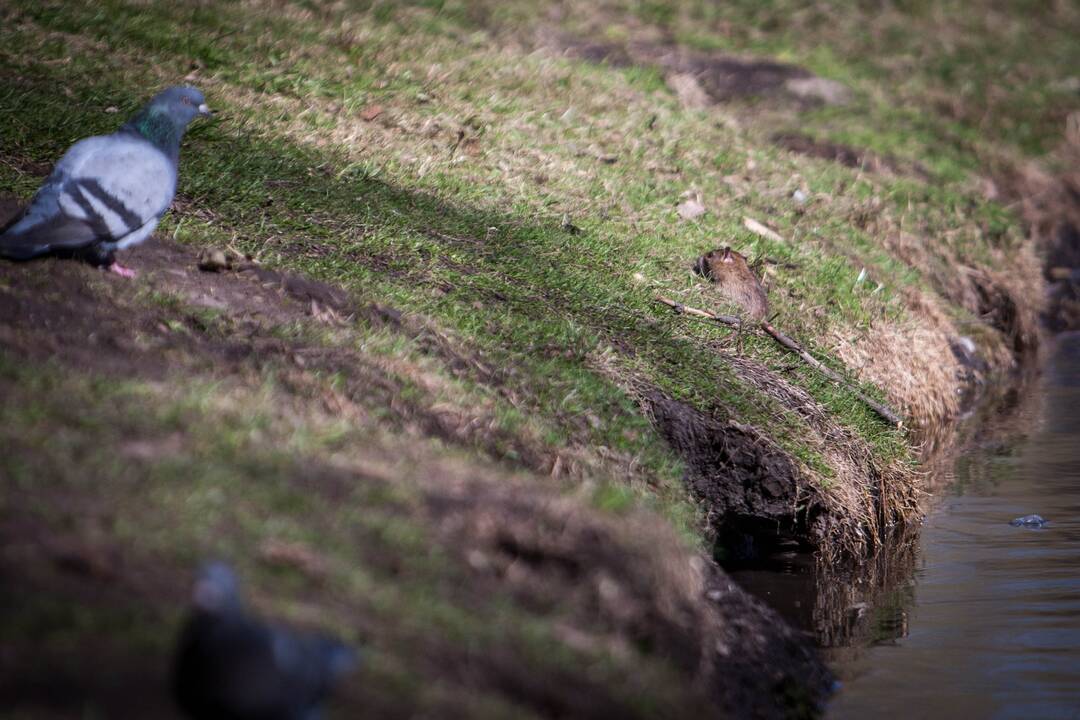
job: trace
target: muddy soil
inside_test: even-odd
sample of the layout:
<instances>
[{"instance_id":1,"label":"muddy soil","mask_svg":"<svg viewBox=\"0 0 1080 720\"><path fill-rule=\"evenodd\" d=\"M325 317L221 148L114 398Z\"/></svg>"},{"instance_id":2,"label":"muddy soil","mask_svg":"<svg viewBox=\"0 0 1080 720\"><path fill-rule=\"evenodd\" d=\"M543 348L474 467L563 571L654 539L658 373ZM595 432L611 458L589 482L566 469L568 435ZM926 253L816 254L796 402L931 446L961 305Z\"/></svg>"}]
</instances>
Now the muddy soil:
<instances>
[{"instance_id":1,"label":"muddy soil","mask_svg":"<svg viewBox=\"0 0 1080 720\"><path fill-rule=\"evenodd\" d=\"M604 63L617 67L639 66L658 68L670 81L676 77L692 79L712 104L720 104L736 100L767 99L804 108L827 104L842 104L847 101L848 91L843 85L817 76L804 68L783 62L747 58L716 52L711 53L692 51L673 43L635 40L620 44L598 42L553 32L542 33L540 42L570 56L593 62Z\"/></svg>"},{"instance_id":2,"label":"muddy soil","mask_svg":"<svg viewBox=\"0 0 1080 720\"><path fill-rule=\"evenodd\" d=\"M710 524L717 531L716 544L725 554L725 561L743 562L759 558L777 546L792 542L809 548L811 538L820 541L826 533L820 525L824 509L819 490L802 479L787 456L763 443L750 429L712 419L688 405L659 395L649 398L650 413L666 439L687 462L688 482L710 512Z\"/></svg>"},{"instance_id":3,"label":"muddy soil","mask_svg":"<svg viewBox=\"0 0 1080 720\"><path fill-rule=\"evenodd\" d=\"M875 173L906 174L916 175L925 180L931 180L930 172L919 163L904 164L895 158L880 155L868 150L844 144L815 139L798 133L778 133L772 137L772 141L777 145L791 152L836 162L845 166Z\"/></svg>"}]
</instances>

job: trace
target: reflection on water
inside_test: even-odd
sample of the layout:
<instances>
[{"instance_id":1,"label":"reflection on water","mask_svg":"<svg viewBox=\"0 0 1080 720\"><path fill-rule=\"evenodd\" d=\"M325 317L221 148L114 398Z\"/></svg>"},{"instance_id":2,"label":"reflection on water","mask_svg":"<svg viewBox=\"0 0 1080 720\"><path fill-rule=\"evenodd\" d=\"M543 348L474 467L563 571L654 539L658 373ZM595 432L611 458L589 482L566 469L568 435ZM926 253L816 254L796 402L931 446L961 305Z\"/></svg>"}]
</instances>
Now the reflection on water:
<instances>
[{"instance_id":1,"label":"reflection on water","mask_svg":"<svg viewBox=\"0 0 1080 720\"><path fill-rule=\"evenodd\" d=\"M789 589L776 582L777 574L759 571L736 573L738 579L816 635L843 686L829 707L827 718L895 717L900 718L1080 718L1080 334L1060 338L1042 377L1027 389L1041 395L1027 414L1021 414L1011 441L986 442L957 461L952 483L943 489L917 540L857 577L831 576L817 567L789 562ZM1010 519L1036 512L1051 522L1042 530L1009 526Z\"/></svg>"},{"instance_id":2,"label":"reflection on water","mask_svg":"<svg viewBox=\"0 0 1080 720\"><path fill-rule=\"evenodd\" d=\"M914 599L913 577L918 550L917 537L894 538L891 552L880 555L871 562L855 571L816 563L812 557L797 553L782 553L766 559L752 568L731 569L730 574L748 591L764 599L794 625L810 632L823 649L838 649L890 642L906 634L909 607Z\"/></svg>"}]
</instances>

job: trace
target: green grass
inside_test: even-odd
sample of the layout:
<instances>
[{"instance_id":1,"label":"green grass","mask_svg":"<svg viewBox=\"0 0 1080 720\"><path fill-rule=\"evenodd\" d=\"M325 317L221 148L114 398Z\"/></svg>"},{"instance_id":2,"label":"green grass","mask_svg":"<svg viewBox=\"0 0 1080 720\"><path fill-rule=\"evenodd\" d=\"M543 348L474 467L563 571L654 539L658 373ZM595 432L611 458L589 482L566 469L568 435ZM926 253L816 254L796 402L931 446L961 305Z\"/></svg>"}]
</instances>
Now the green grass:
<instances>
[{"instance_id":1,"label":"green grass","mask_svg":"<svg viewBox=\"0 0 1080 720\"><path fill-rule=\"evenodd\" d=\"M8 10L15 21L0 63L22 81L10 87L1 139L13 158L47 163L80 135L110 130L155 88L196 68L222 118L192 129L185 146L180 193L193 212L169 217L162 229L195 245L231 241L265 261L343 284L359 295L433 318L498 366L513 367L530 412L573 421L597 415L605 421L585 430L586 443L645 453L645 469L664 475L674 468L614 377L597 372L590 359L611 354L616 375L631 373L675 398L760 427L807 467L828 475L817 450L806 444L803 423L748 386L707 345L726 334L673 318L652 302L654 287L705 307L713 302L685 269L696 252L723 243L799 265L776 273L777 325L798 328L797 339L827 359L832 347L818 338L868 330L875 320L903 318L894 290L927 282L829 206L800 209L790 200L791 160L753 138L718 126L701 113L681 113L655 71L617 70L532 55L514 58L471 33L482 19L493 27L532 16L524 6L476 13L454 3L295 8L290 12L254 12L234 6L138 5L115 1L89 6L27 4ZM737 4L721 12L690 3L676 13L651 4L635 10L697 45L772 53L839 76L856 87L856 108L815 110L802 118L811 131L927 164L941 182L930 185L904 178L851 182L852 171L813 161L798 167L810 189L851 207L875 197L902 220L952 238L958 254L973 263L988 261L983 227L1015 235L1013 220L965 189L978 155L944 141L976 131L865 91L886 72L854 47L838 44L813 52L782 21L788 8L760 11ZM907 456L906 442L845 393L801 368L792 377L874 449L883 464ZM690 187L709 200L710 212L698 223L678 223L672 207ZM769 219L789 241L773 244L741 229L744 214ZM769 369L788 368L789 357L757 337L747 351ZM0 188L26 195L37 180L3 166ZM759 165L745 191L733 194L724 176L741 169L747 157ZM396 127L361 122L356 113L375 102L388 106ZM883 288L855 284L864 266ZM577 236L560 228L565 213L584 230ZM736 30L706 36L700 29L724 23ZM352 142L341 142L334 131L351 131ZM949 79L929 63L922 72ZM749 40L746 28L766 28ZM627 444L627 429L642 439Z\"/></svg>"},{"instance_id":2,"label":"green grass","mask_svg":"<svg viewBox=\"0 0 1080 720\"><path fill-rule=\"evenodd\" d=\"M720 217L697 228L673 229L671 207L683 183L644 181L632 157L611 166L589 167L589 178L551 177L550 184L568 192L528 187L518 197L476 175L492 174L480 162L446 167L417 180L393 155L361 174L345 148L314 150L274 134L272 110L224 108L228 121L193 131L184 159L182 191L196 207L210 209L215 218L212 230L186 219L179 237L201 242L236 233L240 245L264 258L340 282L403 307L439 317L535 379L541 407L551 408L572 393L584 403L625 405L617 388L582 366L581 360L614 341L630 343L649 377L673 395L709 407L729 409L750 422L765 424L776 410L748 396L721 361L703 354L695 338L680 337L682 324L659 314L649 295L629 281L630 269L652 270L652 278L687 285L680 263L734 229L734 219ZM220 19L207 13L156 7L136 13L119 4L108 12L30 12L39 23L100 37L108 46L140 51L159 65L195 56L217 75L257 92L287 92L251 69L270 62L271 72L304 77L308 87L291 89L293 93L345 99L344 107L359 105L379 79L379 67L357 57L359 77L339 78L335 61L353 57L354 48L317 66L300 60L274 71L274 53L260 46L260 37L281 27L263 15L210 53L196 39L216 34ZM17 99L24 117L54 118L62 127L28 123L4 139L31 158L50 157L72 138L63 127L92 128L89 116L74 117L68 102L42 92L49 80L39 77L34 89ZM857 317L876 312L845 288L859 271L833 266L830 260L801 285L829 305L840 299L839 312ZM567 202L560 197L593 203L630 203L628 217L617 209L600 225L586 221L583 236L569 236L556 223ZM621 81L597 70L568 67L556 71L575 95ZM514 76L485 114L521 114L530 102L527 91ZM556 153L569 137L598 138L591 128L562 127L543 115L535 120ZM78 89L80 105L126 94L123 113L140 100L123 88L98 83ZM463 95L489 66L489 57L467 58L467 71L458 79ZM408 273L397 280L356 265L368 256L389 257L390 269ZM532 134L493 127L483 137L522 148ZM302 23L289 25L299 51L319 37ZM571 360L530 360L537 348L561 349ZM397 100L411 91L392 81L378 95ZM775 427L777 437L798 437L798 427ZM379 29L389 45L400 30L391 26ZM742 231L743 245L767 251ZM871 439L883 442L889 431L876 427ZM307 256L297 245L318 247L317 257ZM112 117L98 118L100 131L109 129ZM310 132L318 133L319 117L313 113ZM668 246L663 257L653 259L660 244ZM87 81L99 65L84 68ZM605 440L623 434L617 425ZM65 78L79 70L65 65ZM443 97L458 88L440 87ZM469 239L459 244L445 236Z\"/></svg>"}]
</instances>

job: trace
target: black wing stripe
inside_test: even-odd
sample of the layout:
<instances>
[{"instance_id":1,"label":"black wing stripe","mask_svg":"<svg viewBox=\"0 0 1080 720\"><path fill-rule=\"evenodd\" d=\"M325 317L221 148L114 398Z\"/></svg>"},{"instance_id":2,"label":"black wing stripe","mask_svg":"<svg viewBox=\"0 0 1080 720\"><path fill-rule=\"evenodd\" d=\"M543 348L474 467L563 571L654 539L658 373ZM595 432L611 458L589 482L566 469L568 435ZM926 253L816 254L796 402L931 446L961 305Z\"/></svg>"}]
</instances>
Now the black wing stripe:
<instances>
[{"instance_id":1,"label":"black wing stripe","mask_svg":"<svg viewBox=\"0 0 1080 720\"><path fill-rule=\"evenodd\" d=\"M79 182L70 184L67 189L69 195L83 210L87 216L86 222L90 227L97 238L109 238L112 234L105 220L95 209L86 195L81 181Z\"/></svg>"},{"instance_id":2,"label":"black wing stripe","mask_svg":"<svg viewBox=\"0 0 1080 720\"><path fill-rule=\"evenodd\" d=\"M119 216L127 227L127 234L142 226L144 222L139 215L131 210L120 200L104 189L97 180L90 178L82 178L77 181L80 190L87 190L113 212Z\"/></svg>"}]
</instances>

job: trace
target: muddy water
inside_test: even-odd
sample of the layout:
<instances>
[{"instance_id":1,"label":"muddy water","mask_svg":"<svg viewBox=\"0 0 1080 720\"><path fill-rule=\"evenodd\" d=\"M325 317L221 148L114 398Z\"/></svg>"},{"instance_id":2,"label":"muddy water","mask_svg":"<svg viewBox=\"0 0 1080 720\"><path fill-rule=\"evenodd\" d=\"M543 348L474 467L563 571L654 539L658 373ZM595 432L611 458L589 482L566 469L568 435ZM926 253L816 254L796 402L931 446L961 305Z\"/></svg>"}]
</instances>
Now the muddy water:
<instances>
[{"instance_id":1,"label":"muddy water","mask_svg":"<svg viewBox=\"0 0 1080 720\"><path fill-rule=\"evenodd\" d=\"M981 444L961 457L917 538L857 577L825 576L810 564L781 556L770 567L736 573L739 580L817 637L842 684L827 710L826 718L1080 718L1080 333L1058 339L1040 379L1028 388L1041 395L1011 420L1012 435ZM1036 512L1051 522L1041 529L1011 527L1010 519Z\"/></svg>"}]
</instances>

